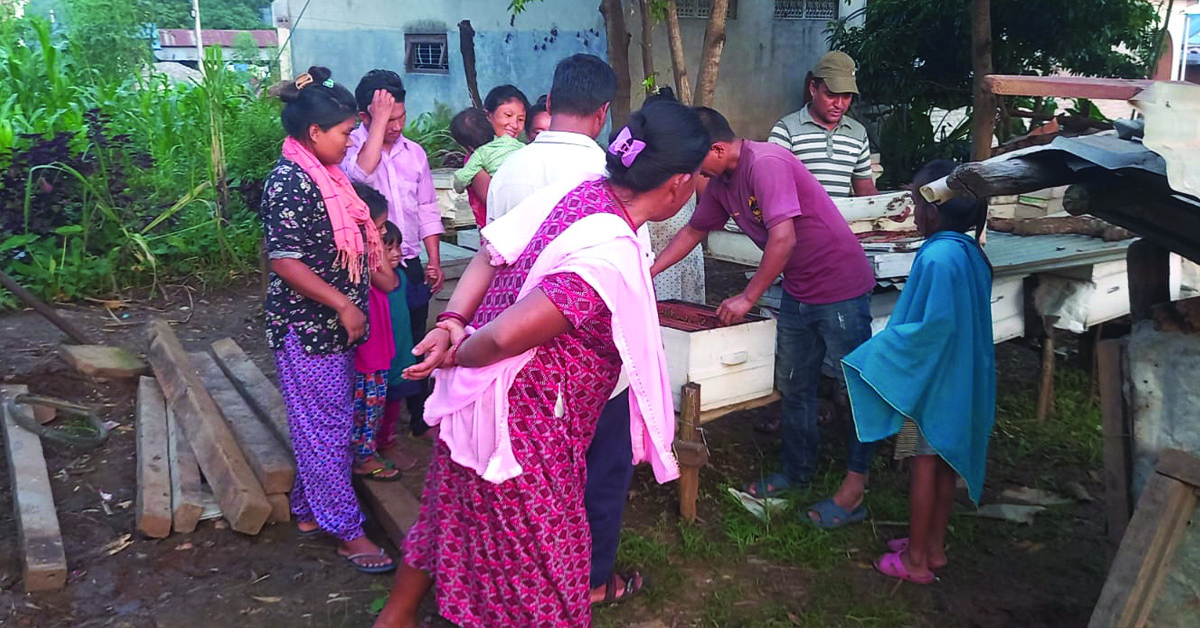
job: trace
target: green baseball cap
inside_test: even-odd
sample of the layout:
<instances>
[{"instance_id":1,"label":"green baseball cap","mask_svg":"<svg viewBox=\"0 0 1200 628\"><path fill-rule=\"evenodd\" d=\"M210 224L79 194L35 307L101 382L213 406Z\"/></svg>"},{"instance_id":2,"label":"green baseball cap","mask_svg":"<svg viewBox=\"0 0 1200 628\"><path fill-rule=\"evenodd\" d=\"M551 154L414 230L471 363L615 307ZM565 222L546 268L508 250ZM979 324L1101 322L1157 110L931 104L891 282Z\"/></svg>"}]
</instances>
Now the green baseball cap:
<instances>
[{"instance_id":1,"label":"green baseball cap","mask_svg":"<svg viewBox=\"0 0 1200 628\"><path fill-rule=\"evenodd\" d=\"M831 93L848 93L859 94L855 78L856 70L856 64L850 56L840 51L831 51L822 56L818 61L813 70L813 77L822 79Z\"/></svg>"}]
</instances>

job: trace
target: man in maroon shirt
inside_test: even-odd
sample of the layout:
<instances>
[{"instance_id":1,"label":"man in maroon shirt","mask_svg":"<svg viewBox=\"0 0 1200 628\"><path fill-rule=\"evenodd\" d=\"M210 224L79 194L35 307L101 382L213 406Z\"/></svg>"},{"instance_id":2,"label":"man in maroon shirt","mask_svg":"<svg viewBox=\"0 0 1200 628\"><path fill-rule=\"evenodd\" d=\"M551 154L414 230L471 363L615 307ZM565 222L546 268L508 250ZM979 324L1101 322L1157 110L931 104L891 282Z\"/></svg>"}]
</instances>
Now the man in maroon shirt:
<instances>
[{"instance_id":1,"label":"man in maroon shirt","mask_svg":"<svg viewBox=\"0 0 1200 628\"><path fill-rule=\"evenodd\" d=\"M775 382L782 395L782 472L748 483L746 490L757 497L771 496L790 488L806 488L816 467L819 447L818 402L817 392L822 363L827 353L836 366L839 380L844 388L840 359L872 336L869 297L876 281L863 249L828 194L810 172L785 147L737 138L724 117L712 108L697 109L714 142L700 172L711 179L688 226L675 236L653 265L653 274L673 265L699 244L707 232L722 228L730 217L764 253L759 267L743 291L723 302L716 313L724 324L739 323L779 275L783 274L783 294L778 323ZM848 473L836 495L811 507L808 514L818 526L831 527L862 520L867 514L862 502L874 444L858 442L852 432L847 461Z\"/></svg>"}]
</instances>

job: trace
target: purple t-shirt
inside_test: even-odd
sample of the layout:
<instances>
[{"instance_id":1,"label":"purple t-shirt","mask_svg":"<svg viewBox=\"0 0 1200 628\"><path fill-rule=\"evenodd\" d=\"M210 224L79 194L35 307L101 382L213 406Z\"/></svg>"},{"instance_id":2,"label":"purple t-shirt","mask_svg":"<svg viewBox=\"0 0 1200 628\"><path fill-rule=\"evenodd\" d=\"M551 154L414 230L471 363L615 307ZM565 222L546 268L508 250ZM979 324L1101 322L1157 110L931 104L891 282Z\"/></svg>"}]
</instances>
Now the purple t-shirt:
<instances>
[{"instance_id":1,"label":"purple t-shirt","mask_svg":"<svg viewBox=\"0 0 1200 628\"><path fill-rule=\"evenodd\" d=\"M711 180L689 224L700 231L720 230L730 217L759 248L765 248L769 229L785 220L793 220L796 237L796 245L783 272L785 291L800 302L811 304L828 304L858 297L871 291L875 284L874 274L860 243L829 196L811 173L785 148L773 144L748 141L743 142L738 167L734 172Z\"/></svg>"}]
</instances>

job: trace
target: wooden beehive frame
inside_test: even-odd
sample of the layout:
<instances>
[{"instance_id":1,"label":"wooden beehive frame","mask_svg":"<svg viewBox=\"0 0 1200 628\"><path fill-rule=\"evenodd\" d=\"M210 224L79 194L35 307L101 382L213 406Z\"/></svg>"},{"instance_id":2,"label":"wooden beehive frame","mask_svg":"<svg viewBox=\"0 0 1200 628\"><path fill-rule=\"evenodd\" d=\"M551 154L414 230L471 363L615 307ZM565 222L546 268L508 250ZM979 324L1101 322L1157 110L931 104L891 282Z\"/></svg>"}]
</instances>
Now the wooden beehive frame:
<instances>
[{"instance_id":1,"label":"wooden beehive frame","mask_svg":"<svg viewBox=\"0 0 1200 628\"><path fill-rule=\"evenodd\" d=\"M1168 449L1161 453L1154 473L1147 483L1127 528L1089 624L1089 628L1140 628L1146 625L1178 547L1197 506L1197 491L1200 487L1200 458L1178 450Z\"/></svg>"}]
</instances>

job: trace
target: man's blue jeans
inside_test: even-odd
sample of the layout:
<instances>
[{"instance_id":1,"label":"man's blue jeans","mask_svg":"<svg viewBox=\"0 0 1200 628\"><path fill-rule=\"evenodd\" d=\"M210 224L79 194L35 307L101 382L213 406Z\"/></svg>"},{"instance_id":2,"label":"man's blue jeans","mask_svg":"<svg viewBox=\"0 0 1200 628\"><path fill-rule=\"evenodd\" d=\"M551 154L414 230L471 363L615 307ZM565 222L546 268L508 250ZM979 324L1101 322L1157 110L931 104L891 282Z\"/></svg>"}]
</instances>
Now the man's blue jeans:
<instances>
[{"instance_id":1,"label":"man's blue jeans","mask_svg":"<svg viewBox=\"0 0 1200 628\"><path fill-rule=\"evenodd\" d=\"M845 301L819 305L802 303L784 291L777 323L776 365L775 382L782 396L781 436L782 440L782 473L792 485L803 486L809 483L817 466L820 438L818 419L818 389L823 363L827 354L836 368L840 389L845 390L841 359L871 337L870 293ZM847 470L864 474L869 471L875 443L860 443L851 425L847 459Z\"/></svg>"}]
</instances>

